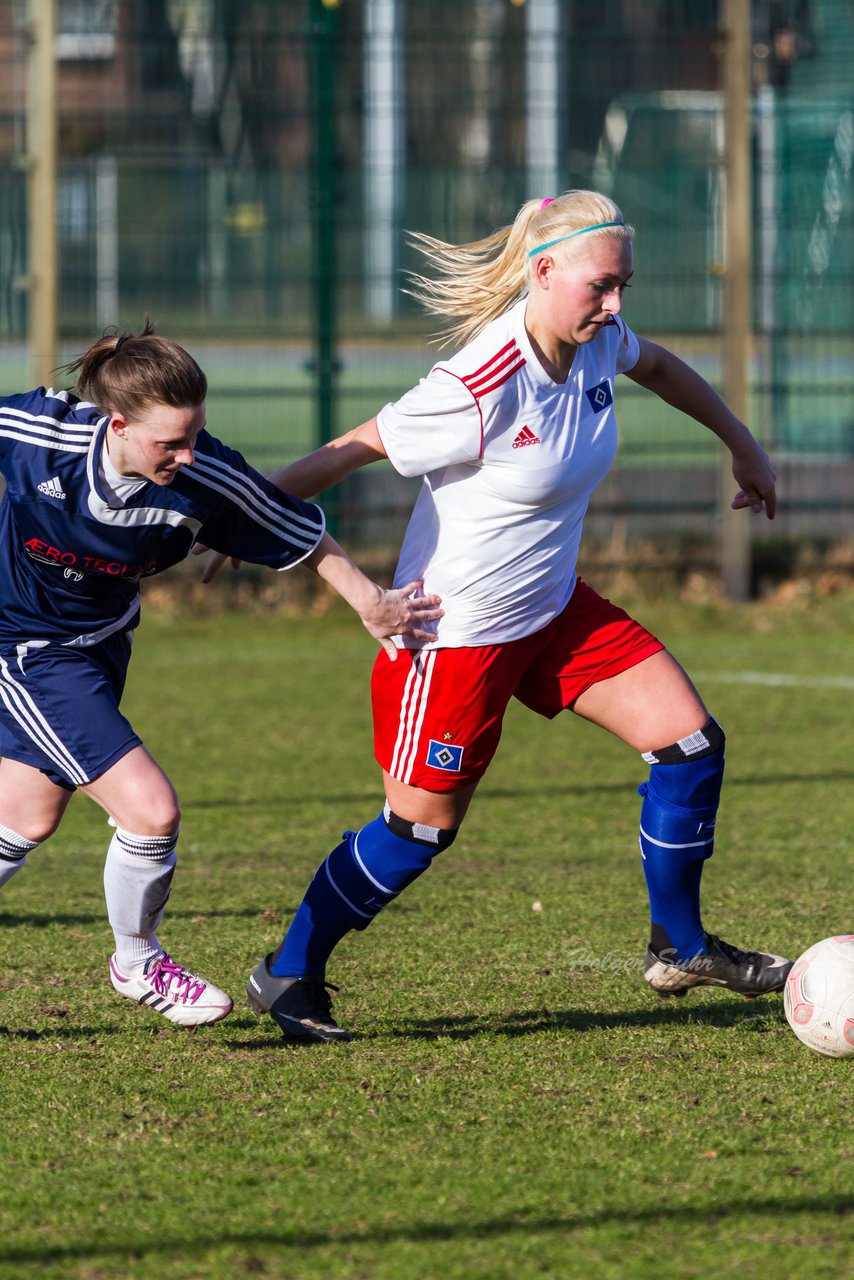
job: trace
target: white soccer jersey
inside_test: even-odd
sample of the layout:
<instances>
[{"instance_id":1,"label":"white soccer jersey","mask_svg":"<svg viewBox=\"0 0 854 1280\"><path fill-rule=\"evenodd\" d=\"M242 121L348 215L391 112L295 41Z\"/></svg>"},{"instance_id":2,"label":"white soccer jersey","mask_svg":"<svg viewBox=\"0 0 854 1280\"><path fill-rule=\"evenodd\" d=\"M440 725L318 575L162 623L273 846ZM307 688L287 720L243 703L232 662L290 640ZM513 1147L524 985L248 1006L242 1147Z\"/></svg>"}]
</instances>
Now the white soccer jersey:
<instances>
[{"instance_id":1,"label":"white soccer jersey","mask_svg":"<svg viewBox=\"0 0 854 1280\"><path fill-rule=\"evenodd\" d=\"M618 444L613 399L615 374L632 369L639 357L638 341L622 320L612 319L589 344L578 346L566 383L555 384L534 353L524 322L527 299L522 300L449 360L437 364L417 386L378 413L378 430L392 465L401 475L425 477L402 545L395 586L423 577L425 593L439 593L445 615L435 625L435 642L395 641L408 647L460 647L508 642L541 629L566 606L575 585L578 548L589 497L611 468Z\"/></svg>"}]
</instances>

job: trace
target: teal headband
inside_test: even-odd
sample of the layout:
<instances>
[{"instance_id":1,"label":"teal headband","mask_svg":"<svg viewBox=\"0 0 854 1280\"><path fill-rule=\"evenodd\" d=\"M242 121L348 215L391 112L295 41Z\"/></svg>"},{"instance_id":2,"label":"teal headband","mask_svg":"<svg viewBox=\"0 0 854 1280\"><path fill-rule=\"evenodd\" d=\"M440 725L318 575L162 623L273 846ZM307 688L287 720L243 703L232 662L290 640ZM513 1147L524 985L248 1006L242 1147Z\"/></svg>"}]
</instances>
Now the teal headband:
<instances>
[{"instance_id":1,"label":"teal headband","mask_svg":"<svg viewBox=\"0 0 854 1280\"><path fill-rule=\"evenodd\" d=\"M612 221L592 225L556 238L550 241L537 246L528 253L529 258L563 241L585 233L605 228L623 226L626 224L622 221Z\"/></svg>"}]
</instances>

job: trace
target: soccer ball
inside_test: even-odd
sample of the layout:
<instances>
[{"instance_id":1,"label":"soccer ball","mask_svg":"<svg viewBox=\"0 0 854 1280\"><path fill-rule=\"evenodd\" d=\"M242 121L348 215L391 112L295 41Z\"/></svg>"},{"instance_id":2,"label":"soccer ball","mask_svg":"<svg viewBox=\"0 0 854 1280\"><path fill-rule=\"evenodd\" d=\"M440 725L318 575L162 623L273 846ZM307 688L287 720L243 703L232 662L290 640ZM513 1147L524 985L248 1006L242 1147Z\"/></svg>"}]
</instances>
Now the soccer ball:
<instances>
[{"instance_id":1,"label":"soccer ball","mask_svg":"<svg viewBox=\"0 0 854 1280\"><path fill-rule=\"evenodd\" d=\"M787 979L784 991L784 1009L789 1025L799 1040L817 1053L834 1058L854 1057L854 934L829 937L808 948L794 964Z\"/></svg>"}]
</instances>

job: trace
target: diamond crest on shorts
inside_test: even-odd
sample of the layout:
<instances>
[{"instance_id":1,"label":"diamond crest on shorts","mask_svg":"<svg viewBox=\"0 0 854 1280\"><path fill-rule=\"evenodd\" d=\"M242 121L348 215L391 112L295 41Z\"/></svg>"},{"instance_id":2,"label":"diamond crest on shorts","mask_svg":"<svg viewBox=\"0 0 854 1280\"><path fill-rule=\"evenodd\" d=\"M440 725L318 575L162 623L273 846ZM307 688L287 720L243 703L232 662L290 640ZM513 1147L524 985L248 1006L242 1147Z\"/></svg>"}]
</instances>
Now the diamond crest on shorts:
<instances>
[{"instance_id":1,"label":"diamond crest on shorts","mask_svg":"<svg viewBox=\"0 0 854 1280\"><path fill-rule=\"evenodd\" d=\"M464 747L429 739L426 761L428 766L445 771L459 772L461 768Z\"/></svg>"}]
</instances>

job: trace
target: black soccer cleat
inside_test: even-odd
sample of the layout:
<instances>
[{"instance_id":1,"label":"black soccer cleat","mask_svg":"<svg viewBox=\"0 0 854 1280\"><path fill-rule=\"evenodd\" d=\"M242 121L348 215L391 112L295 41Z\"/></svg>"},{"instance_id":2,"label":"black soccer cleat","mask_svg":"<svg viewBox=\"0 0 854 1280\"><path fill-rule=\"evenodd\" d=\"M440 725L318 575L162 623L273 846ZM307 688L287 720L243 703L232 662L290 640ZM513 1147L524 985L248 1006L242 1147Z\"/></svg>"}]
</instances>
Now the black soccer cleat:
<instances>
[{"instance_id":1,"label":"black soccer cleat","mask_svg":"<svg viewBox=\"0 0 854 1280\"><path fill-rule=\"evenodd\" d=\"M782 990L793 962L783 957L755 951L744 951L725 942L714 935L704 933L705 951L686 961L680 960L672 950L663 950L657 954L651 947L647 951L644 964L644 976L652 988L661 996L684 996L689 989L699 986L713 986L722 987L750 998Z\"/></svg>"},{"instance_id":2,"label":"black soccer cleat","mask_svg":"<svg viewBox=\"0 0 854 1280\"><path fill-rule=\"evenodd\" d=\"M353 1040L351 1034L337 1025L332 1014L332 1003L329 991L339 989L326 981L323 973L306 977L276 977L269 971L269 954L258 965L249 978L247 988L248 1002L258 1015L268 1014L277 1023L285 1039L302 1043L345 1042Z\"/></svg>"}]
</instances>

